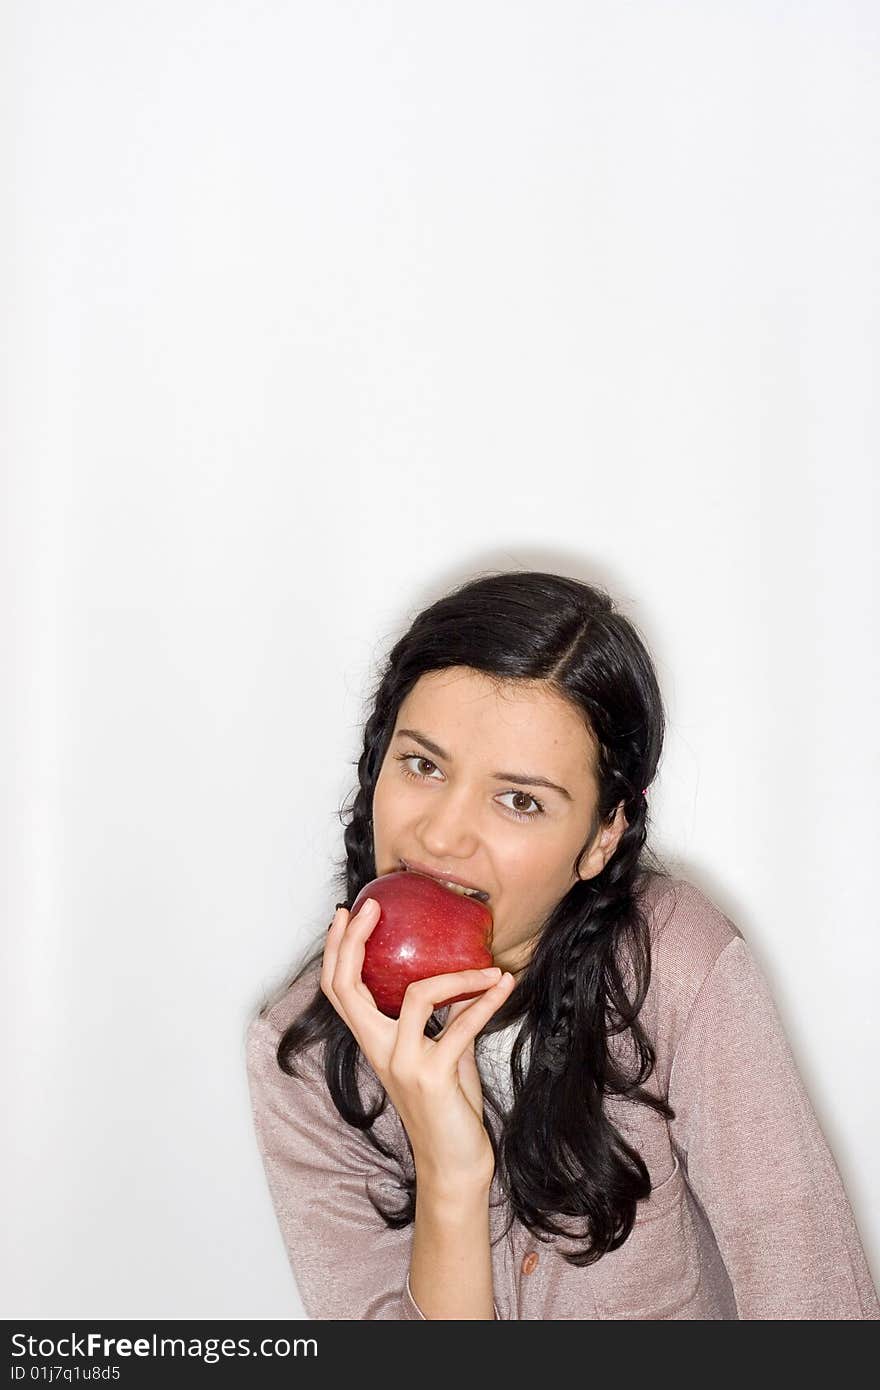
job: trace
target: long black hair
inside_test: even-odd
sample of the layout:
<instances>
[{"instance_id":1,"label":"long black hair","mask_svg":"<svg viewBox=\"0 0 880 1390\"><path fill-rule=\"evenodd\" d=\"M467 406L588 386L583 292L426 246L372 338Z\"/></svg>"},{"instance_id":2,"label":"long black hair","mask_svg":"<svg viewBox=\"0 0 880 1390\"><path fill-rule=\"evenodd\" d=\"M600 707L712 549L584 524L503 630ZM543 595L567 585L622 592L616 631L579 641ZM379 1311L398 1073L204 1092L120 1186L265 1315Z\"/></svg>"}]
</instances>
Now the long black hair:
<instances>
[{"instance_id":1,"label":"long black hair","mask_svg":"<svg viewBox=\"0 0 880 1390\"><path fill-rule=\"evenodd\" d=\"M617 609L605 590L553 572L515 571L483 574L455 588L421 612L391 650L374 691L357 767L359 784L344 832L345 856L338 862L337 889L348 906L376 873L371 816L374 789L402 702L421 676L440 669L465 666L502 682L540 682L579 711L598 746L596 815L572 872L602 826L610 824L621 801L627 823L614 853L597 876L575 884L550 912L514 991L488 1023L481 1037L523 1020L511 1052L512 1107L505 1113L489 1083L483 1097L501 1125L487 1124L499 1181L510 1204L510 1223L516 1217L539 1239L572 1235L571 1217L584 1246L563 1255L572 1265L589 1265L624 1242L635 1223L636 1203L651 1193L649 1168L604 1112L604 1096L621 1096L674 1118L668 1103L643 1087L655 1066L656 1053L638 1018L651 979L650 929L639 896L650 875L671 876L646 846L648 809L643 792L656 774L666 729L663 702L651 657L635 625ZM371 1128L389 1100L384 1089L372 1108L365 1108L358 1086L359 1045L318 985L314 997L279 1039L277 1061L284 1073L296 1077L295 1054L321 1041L325 1081L339 1114L388 1158L391 1150ZM370 1199L389 1227L400 1228L415 1220L415 1172L402 1185L407 1196L399 1210L386 1210L370 1192ZM320 961L323 944L285 986L289 988ZM608 1040L626 1035L631 1065ZM435 1011L425 1028L426 1036L436 1037L442 1025Z\"/></svg>"}]
</instances>

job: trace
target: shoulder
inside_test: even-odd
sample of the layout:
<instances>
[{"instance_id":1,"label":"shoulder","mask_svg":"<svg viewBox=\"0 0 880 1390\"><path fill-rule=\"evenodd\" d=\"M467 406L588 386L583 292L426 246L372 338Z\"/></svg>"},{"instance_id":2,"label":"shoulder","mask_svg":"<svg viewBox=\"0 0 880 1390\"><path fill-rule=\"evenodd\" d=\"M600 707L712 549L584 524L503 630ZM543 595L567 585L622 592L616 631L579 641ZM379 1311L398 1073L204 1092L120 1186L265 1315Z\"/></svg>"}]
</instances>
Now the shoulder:
<instances>
[{"instance_id":1,"label":"shoulder","mask_svg":"<svg viewBox=\"0 0 880 1390\"><path fill-rule=\"evenodd\" d=\"M305 966L297 978L263 1001L258 1011L251 1019L247 1028L245 1047L249 1071L257 1070L271 1062L274 1075L278 1044L287 1030L314 1000L320 989L320 961ZM314 1052L314 1048L306 1048L304 1055Z\"/></svg>"},{"instance_id":2,"label":"shoulder","mask_svg":"<svg viewBox=\"0 0 880 1390\"><path fill-rule=\"evenodd\" d=\"M736 938L743 938L740 929L705 891L684 877L651 875L642 896L651 936L652 970L670 986L678 985L685 989L701 982L712 968L722 951Z\"/></svg>"},{"instance_id":3,"label":"shoulder","mask_svg":"<svg viewBox=\"0 0 880 1390\"><path fill-rule=\"evenodd\" d=\"M318 1036L303 1044L298 1041L294 1055L285 1051L285 1063L293 1062L296 1075L292 1076L280 1065L278 1056L279 1046L287 1031L317 999L330 1008L320 989L321 957L305 963L295 979L274 992L262 1005L247 1027L245 1046L247 1071L254 1082L291 1091L298 1083L312 1087L316 1082L322 1094L326 1091L325 1066L328 1044ZM385 1093L368 1061L358 1048L355 1061L356 1076L362 1098L371 1104Z\"/></svg>"},{"instance_id":4,"label":"shoulder","mask_svg":"<svg viewBox=\"0 0 880 1390\"><path fill-rule=\"evenodd\" d=\"M320 989L321 959L303 965L297 977L265 1000L261 1006L258 1017L264 1020L266 1025L280 1036L313 1001Z\"/></svg>"},{"instance_id":5,"label":"shoulder","mask_svg":"<svg viewBox=\"0 0 880 1390\"><path fill-rule=\"evenodd\" d=\"M684 877L651 875L648 879L641 898L649 929L651 948L651 978L643 1009L646 1024L653 1035L658 1051L658 1063L671 1060L695 1002L724 951L735 941L743 942L742 932L708 893Z\"/></svg>"},{"instance_id":6,"label":"shoulder","mask_svg":"<svg viewBox=\"0 0 880 1390\"><path fill-rule=\"evenodd\" d=\"M320 989L321 959L303 966L298 976L262 1004L247 1026L245 1049L246 1069L255 1121L266 1146L296 1144L294 1129L307 1147L321 1134L325 1143L359 1147L364 1142L340 1110L329 1089L325 1065L329 1044L318 1036L291 1054L285 1048L281 1053L285 1066L279 1059L279 1046L287 1031L316 999L325 999ZM386 1105L384 1088L359 1048L355 1054L354 1078L360 1104L366 1109L380 1108L371 1128L375 1136L384 1141L406 1166L407 1141L393 1105ZM340 1061L340 1049L331 1052L334 1064ZM372 1156L369 1144L364 1152ZM292 1063L294 1072L286 1070Z\"/></svg>"}]
</instances>

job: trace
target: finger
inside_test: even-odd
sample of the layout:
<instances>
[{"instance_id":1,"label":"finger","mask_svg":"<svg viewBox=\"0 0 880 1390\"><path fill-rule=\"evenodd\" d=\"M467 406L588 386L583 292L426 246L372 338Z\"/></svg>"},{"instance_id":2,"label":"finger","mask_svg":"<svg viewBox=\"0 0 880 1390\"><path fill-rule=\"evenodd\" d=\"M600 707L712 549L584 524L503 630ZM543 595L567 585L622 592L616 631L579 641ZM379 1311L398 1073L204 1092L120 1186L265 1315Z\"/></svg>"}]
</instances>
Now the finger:
<instances>
[{"instance_id":1,"label":"finger","mask_svg":"<svg viewBox=\"0 0 880 1390\"><path fill-rule=\"evenodd\" d=\"M350 1027L350 1022L334 988L333 984L339 947L348 923L350 914L344 906L338 907L328 930L324 948L320 978L320 988L343 1019Z\"/></svg>"},{"instance_id":2,"label":"finger","mask_svg":"<svg viewBox=\"0 0 880 1390\"><path fill-rule=\"evenodd\" d=\"M457 1067L459 1084L470 1104L477 1114L482 1118L484 1101L483 1094L483 1080L476 1063L472 1042L465 1049L458 1061Z\"/></svg>"},{"instance_id":3,"label":"finger","mask_svg":"<svg viewBox=\"0 0 880 1390\"><path fill-rule=\"evenodd\" d=\"M328 929L322 960L321 987L341 1015L345 1018L345 1001L340 997L339 987L344 977L339 971L340 954L349 932L355 932L358 927L363 927L365 919L370 919L370 908L366 902L353 918L345 903L337 904L336 913ZM371 994L358 978L363 994L369 1002L374 1003ZM370 921L370 931L376 922Z\"/></svg>"},{"instance_id":4,"label":"finger","mask_svg":"<svg viewBox=\"0 0 880 1390\"><path fill-rule=\"evenodd\" d=\"M434 1041L437 1042L446 1035L451 1025L458 1016L464 1011L473 1005L476 1002L474 998L464 1001L458 1001L450 1006L446 1021L443 1027L435 1036ZM490 988L492 983L490 980Z\"/></svg>"},{"instance_id":5,"label":"finger","mask_svg":"<svg viewBox=\"0 0 880 1390\"><path fill-rule=\"evenodd\" d=\"M327 930L322 958L322 965L321 984L331 983L339 947L343 935L349 918L349 911L343 906L339 906Z\"/></svg>"},{"instance_id":6,"label":"finger","mask_svg":"<svg viewBox=\"0 0 880 1390\"><path fill-rule=\"evenodd\" d=\"M440 1037L445 1032L457 1016L469 1007L475 1002L473 998L466 1000L458 1000L450 1005L448 1011L444 1027L441 1033L436 1036Z\"/></svg>"},{"instance_id":7,"label":"finger","mask_svg":"<svg viewBox=\"0 0 880 1390\"><path fill-rule=\"evenodd\" d=\"M486 970L478 969L447 973L412 982L406 989L398 1023L398 1041L395 1049L398 1060L414 1062L426 1053L424 1030L428 1020L439 1002L456 994L487 989L498 980L500 972L497 966Z\"/></svg>"},{"instance_id":8,"label":"finger","mask_svg":"<svg viewBox=\"0 0 880 1390\"><path fill-rule=\"evenodd\" d=\"M434 1043L432 1058L441 1069L455 1065L484 1025L509 997L515 986L515 977L507 971L501 978L450 1023Z\"/></svg>"},{"instance_id":9,"label":"finger","mask_svg":"<svg viewBox=\"0 0 880 1390\"><path fill-rule=\"evenodd\" d=\"M373 899L367 899L356 914L348 922L337 946L332 978L332 987L356 1035L367 1037L367 1030L374 1030L380 1020L382 1027L392 1023L379 1009L372 994L362 980L366 941L376 926L380 915L379 904Z\"/></svg>"}]
</instances>

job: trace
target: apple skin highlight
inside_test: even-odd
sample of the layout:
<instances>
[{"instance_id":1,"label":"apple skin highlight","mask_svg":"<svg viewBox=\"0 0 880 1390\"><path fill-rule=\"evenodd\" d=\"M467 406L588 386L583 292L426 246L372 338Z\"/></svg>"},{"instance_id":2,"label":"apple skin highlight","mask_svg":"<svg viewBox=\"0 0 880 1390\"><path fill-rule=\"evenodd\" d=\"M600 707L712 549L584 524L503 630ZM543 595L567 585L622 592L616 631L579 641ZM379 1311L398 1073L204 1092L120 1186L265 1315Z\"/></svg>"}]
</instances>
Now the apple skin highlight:
<instances>
[{"instance_id":1,"label":"apple skin highlight","mask_svg":"<svg viewBox=\"0 0 880 1390\"><path fill-rule=\"evenodd\" d=\"M436 880L418 872L399 870L380 876L366 884L357 896L349 914L354 917L367 898L373 898L380 907L379 919L366 941L362 978L382 1014L398 1019L407 986L414 981L450 972L491 967L494 920L488 905L452 891ZM437 1008L459 1001L478 997L483 991L470 991L434 1003Z\"/></svg>"}]
</instances>

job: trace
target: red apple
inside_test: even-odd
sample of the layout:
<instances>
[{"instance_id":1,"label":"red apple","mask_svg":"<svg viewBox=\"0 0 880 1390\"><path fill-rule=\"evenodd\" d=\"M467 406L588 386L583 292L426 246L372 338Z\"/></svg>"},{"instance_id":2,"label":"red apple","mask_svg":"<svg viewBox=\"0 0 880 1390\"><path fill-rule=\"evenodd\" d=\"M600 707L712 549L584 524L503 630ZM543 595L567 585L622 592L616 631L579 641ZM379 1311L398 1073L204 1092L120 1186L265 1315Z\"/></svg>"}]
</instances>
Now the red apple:
<instances>
[{"instance_id":1,"label":"red apple","mask_svg":"<svg viewBox=\"0 0 880 1390\"><path fill-rule=\"evenodd\" d=\"M368 897L376 900L380 909L379 919L366 941L362 978L381 1012L392 1018L399 1017L406 988L412 982L444 973L492 967L493 915L486 904L448 888L441 882L420 872L399 870L381 876L366 884L353 903L350 916L354 917ZM478 996L482 991L462 992L436 1003L435 1008Z\"/></svg>"}]
</instances>

